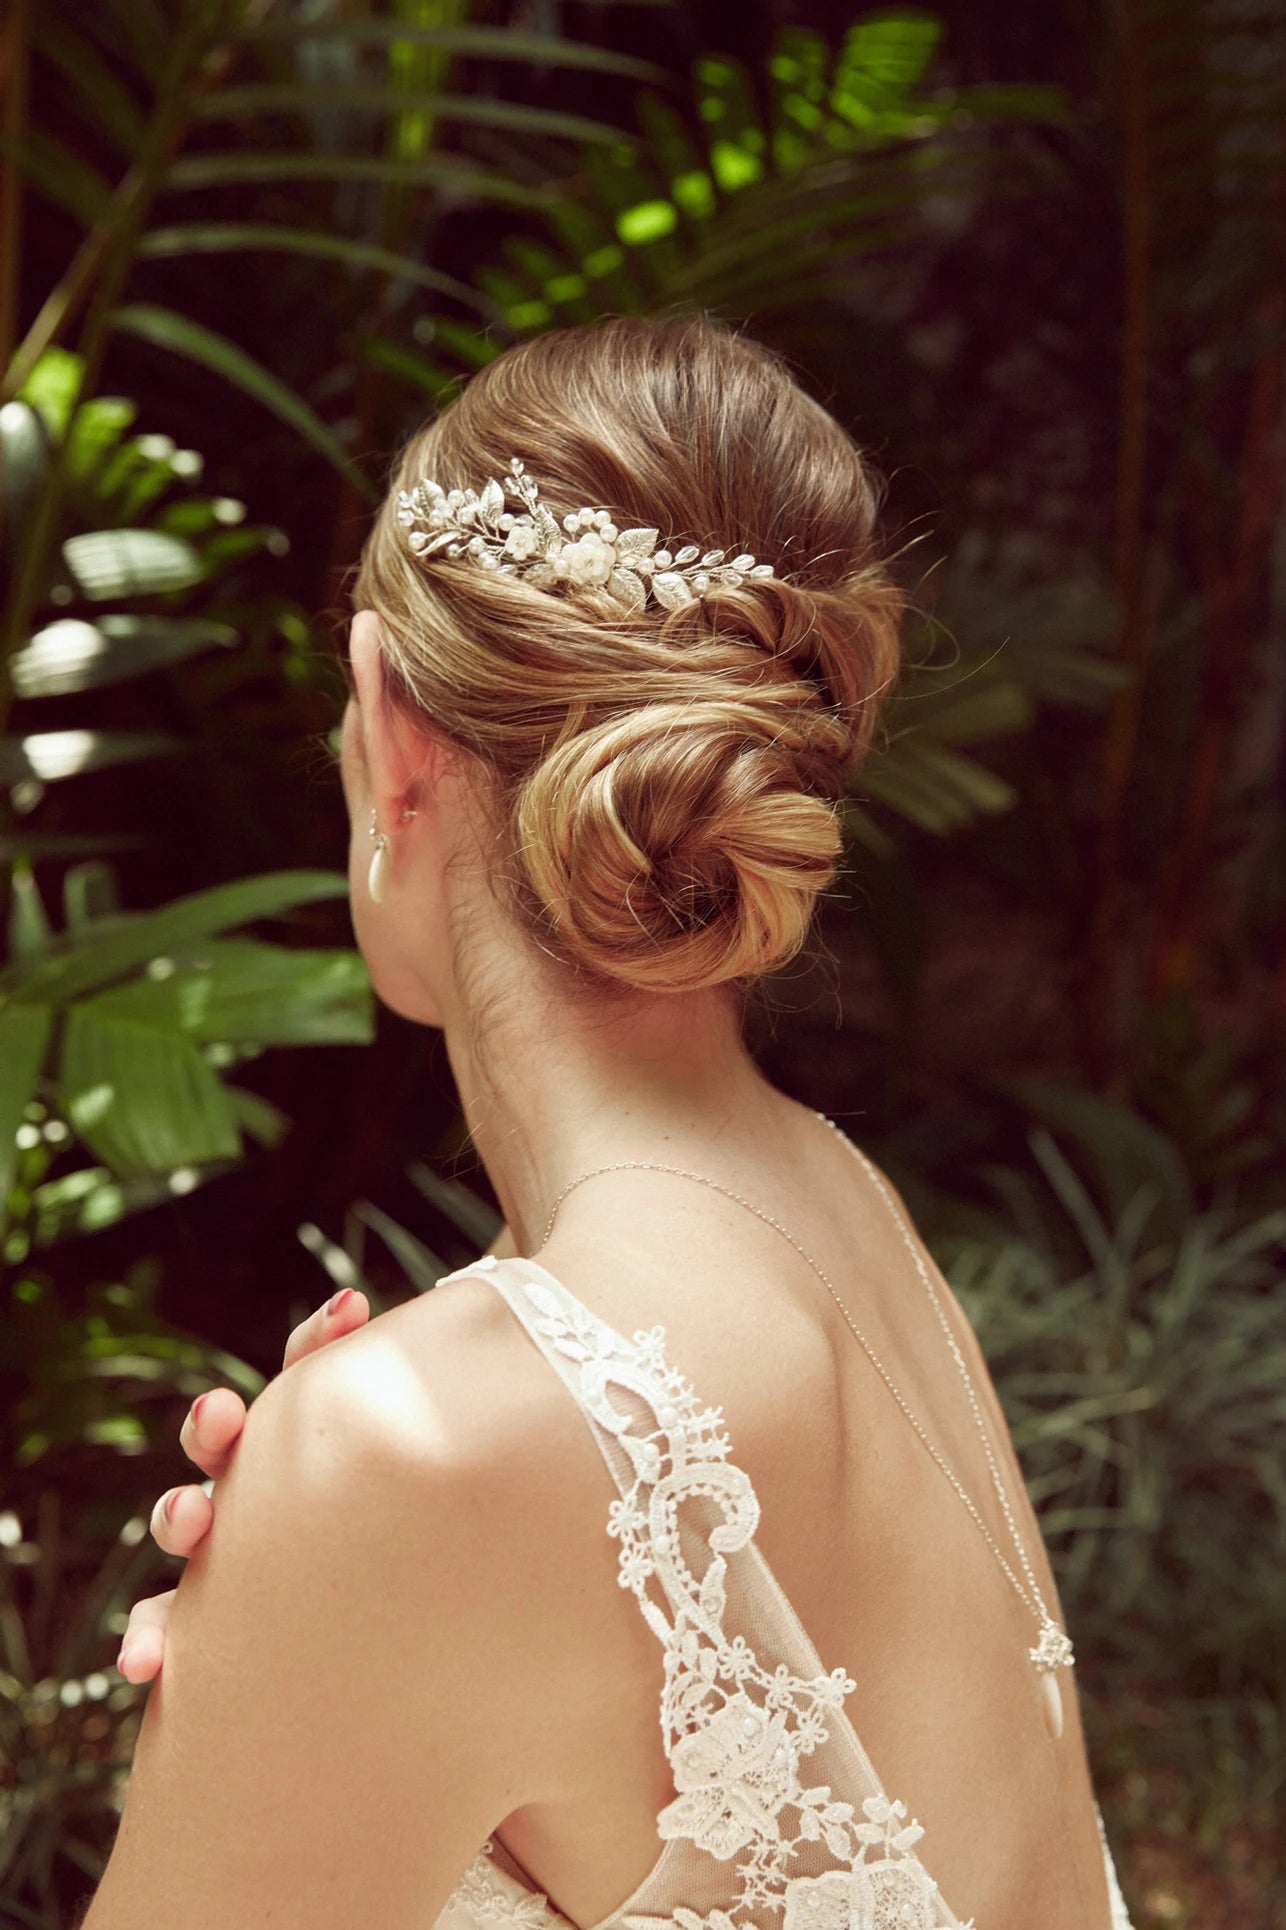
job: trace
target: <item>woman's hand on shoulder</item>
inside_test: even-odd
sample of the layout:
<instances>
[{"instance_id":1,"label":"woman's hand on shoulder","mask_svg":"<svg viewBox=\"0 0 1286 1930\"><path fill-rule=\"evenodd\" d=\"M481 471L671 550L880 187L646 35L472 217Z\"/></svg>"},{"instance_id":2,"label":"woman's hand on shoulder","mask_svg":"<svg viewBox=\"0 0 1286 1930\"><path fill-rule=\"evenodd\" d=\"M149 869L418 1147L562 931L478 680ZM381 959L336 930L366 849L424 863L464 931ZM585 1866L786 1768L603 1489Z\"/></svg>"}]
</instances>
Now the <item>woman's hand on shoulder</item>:
<instances>
[{"instance_id":1,"label":"woman's hand on shoulder","mask_svg":"<svg viewBox=\"0 0 1286 1930\"><path fill-rule=\"evenodd\" d=\"M226 1474L246 1422L247 1408L240 1395L225 1385L209 1390L194 1402L180 1429L179 1441L187 1458L215 1481ZM150 1530L162 1551L186 1560L208 1535L214 1516L213 1500L200 1483L173 1486L158 1499L152 1512ZM137 1685L157 1676L163 1661L166 1634L176 1590L171 1589L133 1604L116 1664L121 1674ZM299 1360L366 1324L371 1309L364 1293L347 1288L295 1326L286 1342L282 1372Z\"/></svg>"},{"instance_id":2,"label":"woman's hand on shoulder","mask_svg":"<svg viewBox=\"0 0 1286 1930\"><path fill-rule=\"evenodd\" d=\"M183 1452L207 1477L217 1480L226 1474L245 1424L247 1409L240 1395L227 1386L211 1389L194 1402L179 1432ZM207 1536L214 1518L213 1500L199 1482L172 1487L159 1498L152 1512L150 1531L163 1552L187 1560ZM116 1664L120 1673L137 1686L152 1680L161 1669L175 1589L137 1601L131 1610ZM367 1324L370 1304L359 1290L345 1289L293 1328L284 1350L283 1369ZM516 1256L517 1250L507 1224L502 1226L487 1251L499 1258Z\"/></svg>"}]
</instances>

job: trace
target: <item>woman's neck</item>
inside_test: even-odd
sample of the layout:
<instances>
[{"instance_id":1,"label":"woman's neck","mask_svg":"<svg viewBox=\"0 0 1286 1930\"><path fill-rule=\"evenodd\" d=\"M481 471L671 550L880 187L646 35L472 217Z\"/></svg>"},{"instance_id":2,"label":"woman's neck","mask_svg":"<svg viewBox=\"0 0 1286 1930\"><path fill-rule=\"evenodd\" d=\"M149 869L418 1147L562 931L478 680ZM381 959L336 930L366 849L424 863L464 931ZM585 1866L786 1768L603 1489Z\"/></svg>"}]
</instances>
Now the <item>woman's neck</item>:
<instances>
[{"instance_id":1,"label":"woman's neck","mask_svg":"<svg viewBox=\"0 0 1286 1930\"><path fill-rule=\"evenodd\" d=\"M741 1037L739 1008L728 992L650 996L625 1006L592 1008L584 1001L544 1000L533 988L525 999L510 998L491 1007L500 1016L485 1031L447 1024L446 1043L470 1134L520 1254L536 1251L559 1193L585 1171L613 1162L635 1159L694 1164L725 1156L730 1173L739 1147L763 1149L785 1102L756 1066Z\"/></svg>"}]
</instances>

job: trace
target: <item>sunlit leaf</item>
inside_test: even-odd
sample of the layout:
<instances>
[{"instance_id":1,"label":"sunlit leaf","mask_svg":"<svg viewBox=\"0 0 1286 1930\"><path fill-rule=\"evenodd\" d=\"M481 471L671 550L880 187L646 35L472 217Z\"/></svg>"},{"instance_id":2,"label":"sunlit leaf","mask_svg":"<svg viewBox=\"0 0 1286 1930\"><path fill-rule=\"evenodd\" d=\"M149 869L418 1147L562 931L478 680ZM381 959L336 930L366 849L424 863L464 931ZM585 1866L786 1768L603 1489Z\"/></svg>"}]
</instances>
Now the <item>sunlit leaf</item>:
<instances>
[{"instance_id":1,"label":"sunlit leaf","mask_svg":"<svg viewBox=\"0 0 1286 1930\"><path fill-rule=\"evenodd\" d=\"M36 410L52 437L61 440L67 434L80 394L83 372L83 358L54 344L45 349L24 381L17 399ZM0 417L6 425L10 419L6 409Z\"/></svg>"},{"instance_id":2,"label":"sunlit leaf","mask_svg":"<svg viewBox=\"0 0 1286 1930\"><path fill-rule=\"evenodd\" d=\"M62 544L62 557L80 593L89 600L117 600L137 596L172 593L190 587L203 579L206 567L198 551L182 538L151 528L118 528L93 531L67 537Z\"/></svg>"},{"instance_id":3,"label":"sunlit leaf","mask_svg":"<svg viewBox=\"0 0 1286 1930\"><path fill-rule=\"evenodd\" d=\"M100 484L99 501L111 492L101 490L101 466L108 451L116 446L138 416L137 404L127 397L91 396L79 400L70 424L63 457L67 474L74 482L93 490L96 482ZM135 517L124 515L116 519L123 524L135 521ZM104 516L101 521L112 520Z\"/></svg>"},{"instance_id":4,"label":"sunlit leaf","mask_svg":"<svg viewBox=\"0 0 1286 1930\"><path fill-rule=\"evenodd\" d=\"M39 632L12 658L11 673L15 694L26 699L67 694L118 682L181 660L214 646L232 647L238 634L230 625L206 620L119 613L103 616L92 622L75 618L59 618Z\"/></svg>"},{"instance_id":5,"label":"sunlit leaf","mask_svg":"<svg viewBox=\"0 0 1286 1930\"><path fill-rule=\"evenodd\" d=\"M103 732L90 730L66 730L0 738L0 783L13 785L25 779L48 784L90 771L139 760L182 754L186 747L182 739L158 733Z\"/></svg>"},{"instance_id":6,"label":"sunlit leaf","mask_svg":"<svg viewBox=\"0 0 1286 1930\"><path fill-rule=\"evenodd\" d=\"M0 406L0 505L9 542L15 547L20 544L27 517L47 473L50 449L50 435L45 420L24 396Z\"/></svg>"},{"instance_id":7,"label":"sunlit leaf","mask_svg":"<svg viewBox=\"0 0 1286 1930\"><path fill-rule=\"evenodd\" d=\"M169 1029L153 1026L88 1001L73 1005L68 1012L59 1068L60 1103L82 1141L119 1176L130 1178L240 1157L241 1137L224 1087L195 1044Z\"/></svg>"},{"instance_id":8,"label":"sunlit leaf","mask_svg":"<svg viewBox=\"0 0 1286 1930\"><path fill-rule=\"evenodd\" d=\"M294 907L344 896L349 888L347 878L341 873L316 871L283 871L217 886L177 900L155 912L125 915L117 924L97 928L91 944L72 945L61 955L40 961L33 970L0 973L0 987L13 990L24 1001L66 1002L112 982L199 939L266 918L278 917Z\"/></svg>"},{"instance_id":9,"label":"sunlit leaf","mask_svg":"<svg viewBox=\"0 0 1286 1930\"><path fill-rule=\"evenodd\" d=\"M106 1166L85 1167L33 1188L31 1207L31 1230L34 1249L45 1249L72 1237L96 1233L134 1214L146 1211L177 1196L168 1173L123 1178ZM225 1161L207 1167L189 1168L190 1179L181 1188L185 1192L227 1171L233 1162Z\"/></svg>"},{"instance_id":10,"label":"sunlit leaf","mask_svg":"<svg viewBox=\"0 0 1286 1930\"><path fill-rule=\"evenodd\" d=\"M368 1043L373 1033L372 993L365 964L358 952L288 949L248 940L203 939L197 950L166 959L164 974L144 976L98 994L90 1003L95 1012L208 1042L225 1041L270 1045L316 1043Z\"/></svg>"}]
</instances>

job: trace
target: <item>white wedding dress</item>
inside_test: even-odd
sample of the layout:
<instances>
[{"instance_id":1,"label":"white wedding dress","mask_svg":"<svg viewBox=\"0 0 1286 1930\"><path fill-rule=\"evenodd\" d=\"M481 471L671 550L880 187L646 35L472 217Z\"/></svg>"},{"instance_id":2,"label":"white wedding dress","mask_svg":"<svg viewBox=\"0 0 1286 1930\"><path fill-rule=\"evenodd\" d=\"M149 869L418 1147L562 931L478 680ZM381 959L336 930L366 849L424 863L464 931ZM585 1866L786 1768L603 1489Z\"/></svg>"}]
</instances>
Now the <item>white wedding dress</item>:
<instances>
[{"instance_id":1,"label":"white wedding dress","mask_svg":"<svg viewBox=\"0 0 1286 1930\"><path fill-rule=\"evenodd\" d=\"M843 1707L855 1684L840 1667L829 1674L754 1539L760 1508L749 1477L735 1463L720 1409L706 1407L665 1355L666 1333L661 1325L624 1339L533 1259L483 1257L437 1283L479 1273L491 1280L580 1405L619 1489L605 1528L620 1543L620 1585L631 1589L665 1653L660 1719L677 1795L657 1816L659 1859L633 1894L591 1930L988 1930L958 1916L931 1876L931 1849L902 1799L886 1792ZM497 1838L485 1843L438 1918L433 1930L476 1930L499 1924L530 1930L569 1930L569 1921L528 1880ZM1111 1909L1110 1923L1083 1930L1132 1930L1099 1816ZM653 1575L667 1602L664 1612L645 1590Z\"/></svg>"}]
</instances>

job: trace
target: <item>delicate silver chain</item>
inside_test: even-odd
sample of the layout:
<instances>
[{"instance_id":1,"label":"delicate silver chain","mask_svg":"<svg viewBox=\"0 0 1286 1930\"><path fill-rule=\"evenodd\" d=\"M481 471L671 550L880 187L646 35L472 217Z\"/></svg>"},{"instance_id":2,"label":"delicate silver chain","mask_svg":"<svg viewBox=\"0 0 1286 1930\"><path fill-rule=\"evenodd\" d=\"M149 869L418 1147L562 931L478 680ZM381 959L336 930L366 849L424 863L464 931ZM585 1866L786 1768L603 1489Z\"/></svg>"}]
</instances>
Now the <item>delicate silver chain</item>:
<instances>
[{"instance_id":1,"label":"delicate silver chain","mask_svg":"<svg viewBox=\"0 0 1286 1930\"><path fill-rule=\"evenodd\" d=\"M925 1447L946 1476L994 1554L1007 1579L1042 1626L1041 1645L1029 1653L1038 1667L1046 1669L1072 1665L1071 1643L1048 1611L1014 1520L968 1370L929 1273L908 1228L879 1172L856 1144L826 1114L810 1109L862 1163L897 1225L927 1289L963 1381L987 1459L992 1481L1031 1591L1021 1584L965 1488L920 1424L865 1335L859 1329L824 1271L780 1223L732 1190L695 1172L650 1161L627 1161L601 1166L577 1177L565 1187L554 1202L540 1245L547 1243L559 1206L570 1191L587 1179L609 1171L639 1169L662 1171L699 1181L735 1200L782 1234L816 1272Z\"/></svg>"}]
</instances>

